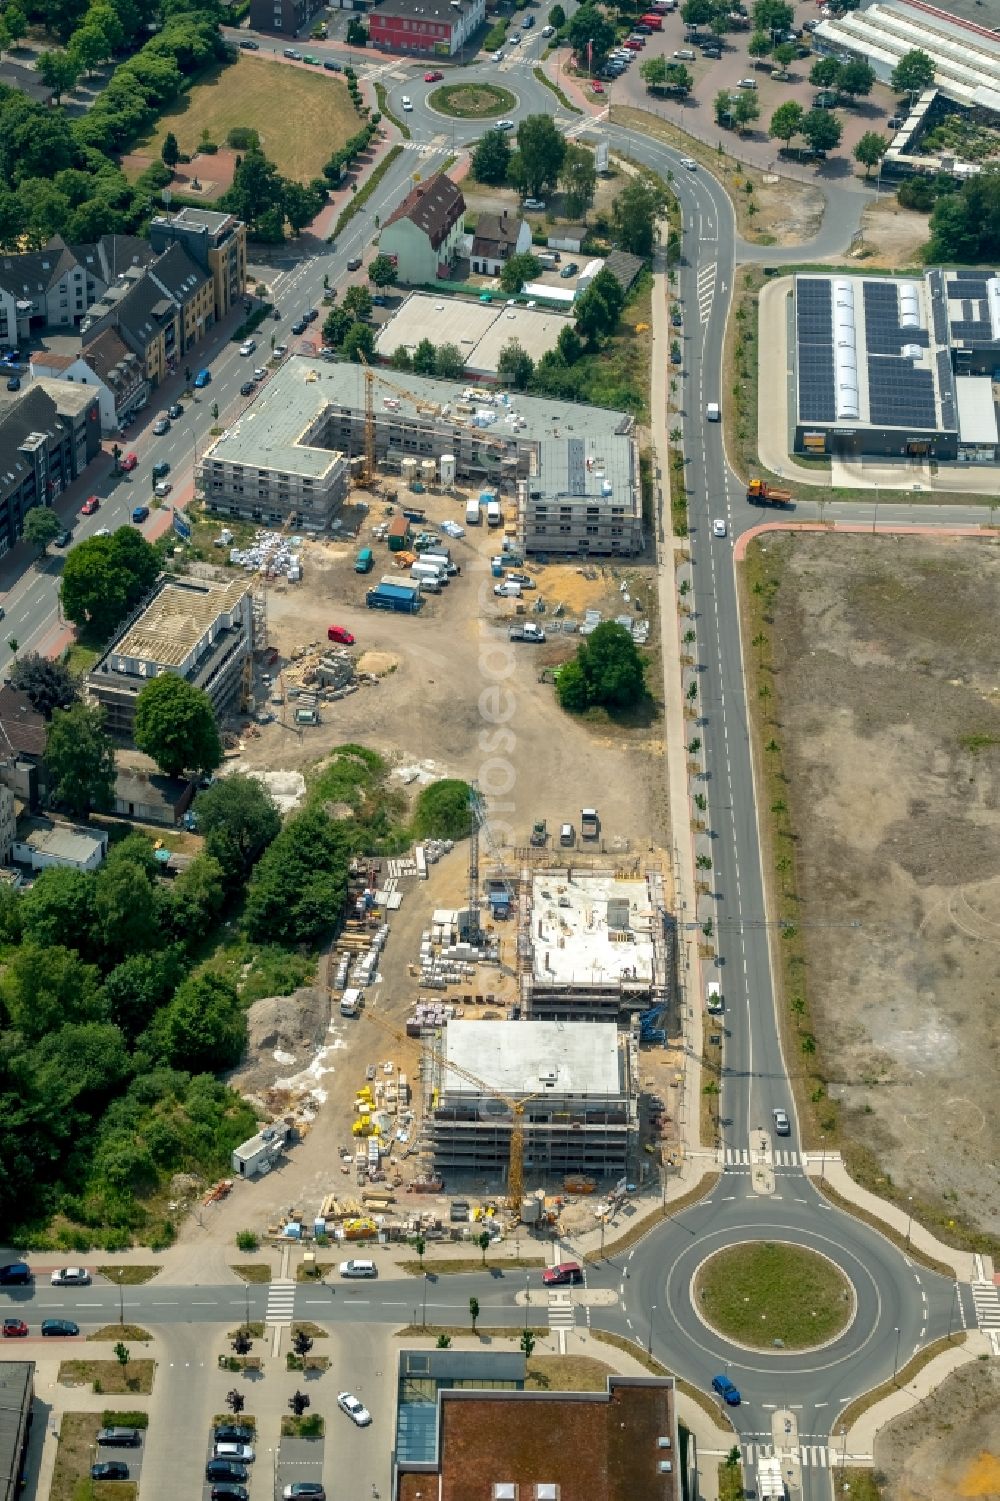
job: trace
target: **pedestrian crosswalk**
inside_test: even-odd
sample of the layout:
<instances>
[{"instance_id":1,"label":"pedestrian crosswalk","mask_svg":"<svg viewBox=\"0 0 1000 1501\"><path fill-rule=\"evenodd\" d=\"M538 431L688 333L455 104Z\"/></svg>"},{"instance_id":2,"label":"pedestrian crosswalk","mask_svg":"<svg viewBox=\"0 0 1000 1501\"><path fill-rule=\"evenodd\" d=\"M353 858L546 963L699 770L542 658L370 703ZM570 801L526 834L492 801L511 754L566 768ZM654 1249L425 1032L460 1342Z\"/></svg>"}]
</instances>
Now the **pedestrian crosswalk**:
<instances>
[{"instance_id":1,"label":"pedestrian crosswalk","mask_svg":"<svg viewBox=\"0 0 1000 1501\"><path fill-rule=\"evenodd\" d=\"M572 1297L571 1293L567 1290L553 1290L548 1293L548 1323L550 1330L567 1329L575 1327L576 1320Z\"/></svg>"},{"instance_id":2,"label":"pedestrian crosswalk","mask_svg":"<svg viewBox=\"0 0 1000 1501\"><path fill-rule=\"evenodd\" d=\"M292 1320L296 1287L292 1279L276 1279L269 1284L265 1317L266 1323L288 1325Z\"/></svg>"},{"instance_id":3,"label":"pedestrian crosswalk","mask_svg":"<svg viewBox=\"0 0 1000 1501\"><path fill-rule=\"evenodd\" d=\"M778 1453L785 1460L797 1460L802 1468L830 1468L840 1460L840 1452L825 1444L804 1444L792 1449L777 1451L772 1445L760 1443L747 1443L742 1446L745 1466L754 1468L760 1461L773 1458Z\"/></svg>"},{"instance_id":4,"label":"pedestrian crosswalk","mask_svg":"<svg viewBox=\"0 0 1000 1501\"><path fill-rule=\"evenodd\" d=\"M748 1168L752 1165L750 1149L726 1148L724 1155L724 1167L729 1168ZM772 1153L771 1165L775 1167L796 1167L801 1165L801 1158L797 1152L788 1150L777 1150Z\"/></svg>"},{"instance_id":5,"label":"pedestrian crosswalk","mask_svg":"<svg viewBox=\"0 0 1000 1501\"><path fill-rule=\"evenodd\" d=\"M1000 1329L1000 1290L993 1282L972 1282L971 1287L973 1302L979 1327L985 1330Z\"/></svg>"},{"instance_id":6,"label":"pedestrian crosswalk","mask_svg":"<svg viewBox=\"0 0 1000 1501\"><path fill-rule=\"evenodd\" d=\"M711 312L715 289L717 269L716 262L699 268L697 279L697 296L701 324L708 323Z\"/></svg>"}]
</instances>

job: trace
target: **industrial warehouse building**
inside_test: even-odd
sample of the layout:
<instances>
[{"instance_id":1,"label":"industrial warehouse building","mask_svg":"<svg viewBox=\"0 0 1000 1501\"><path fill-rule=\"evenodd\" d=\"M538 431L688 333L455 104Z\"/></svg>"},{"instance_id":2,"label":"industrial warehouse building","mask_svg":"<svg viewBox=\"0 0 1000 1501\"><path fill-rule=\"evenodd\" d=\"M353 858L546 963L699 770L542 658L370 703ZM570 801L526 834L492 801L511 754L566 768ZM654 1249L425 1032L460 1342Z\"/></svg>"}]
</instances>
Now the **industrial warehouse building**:
<instances>
[{"instance_id":1,"label":"industrial warehouse building","mask_svg":"<svg viewBox=\"0 0 1000 1501\"><path fill-rule=\"evenodd\" d=\"M797 452L834 454L843 457L900 457L994 464L1000 457L995 379L1000 379L1000 273L935 268L922 277L900 278L801 275L794 278L794 447Z\"/></svg>"},{"instance_id":2,"label":"industrial warehouse building","mask_svg":"<svg viewBox=\"0 0 1000 1501\"><path fill-rule=\"evenodd\" d=\"M107 731L124 742L131 739L137 697L147 680L165 673L174 673L207 692L218 719L240 707L255 636L254 603L251 583L243 578L224 585L199 579L161 578L151 598L127 624L86 679L91 696L104 708Z\"/></svg>"},{"instance_id":3,"label":"industrial warehouse building","mask_svg":"<svg viewBox=\"0 0 1000 1501\"><path fill-rule=\"evenodd\" d=\"M453 1019L446 1026L437 1087L437 1101L426 1123L436 1171L442 1174L458 1172L494 1176L507 1170L516 1107L522 1107L524 1178L582 1172L601 1179L624 1175L638 1132L638 1088L637 1043L613 1022L501 1022ZM488 1080L488 1091L472 1080Z\"/></svg>"},{"instance_id":4,"label":"industrial warehouse building","mask_svg":"<svg viewBox=\"0 0 1000 1501\"><path fill-rule=\"evenodd\" d=\"M466 386L397 372L384 376L373 370L375 456L378 467L395 475L419 468L424 481L486 483L507 493L513 510L518 480L528 482L517 512L528 551L589 555L634 552L643 545L634 418L624 412ZM272 524L290 521L308 531L329 527L347 490L351 461L365 450L365 373L358 364L293 356L274 374L236 423L207 450L198 463L197 484L209 507L217 512Z\"/></svg>"}]
</instances>

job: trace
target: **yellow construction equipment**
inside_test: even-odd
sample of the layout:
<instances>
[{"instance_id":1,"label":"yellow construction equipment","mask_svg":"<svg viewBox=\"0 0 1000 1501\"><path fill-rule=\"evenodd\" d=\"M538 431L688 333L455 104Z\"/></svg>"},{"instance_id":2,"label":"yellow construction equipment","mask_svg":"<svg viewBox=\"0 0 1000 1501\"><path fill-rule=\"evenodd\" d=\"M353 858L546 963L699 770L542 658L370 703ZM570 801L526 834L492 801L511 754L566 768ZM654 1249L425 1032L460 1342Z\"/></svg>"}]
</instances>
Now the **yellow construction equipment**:
<instances>
[{"instance_id":1,"label":"yellow construction equipment","mask_svg":"<svg viewBox=\"0 0 1000 1501\"><path fill-rule=\"evenodd\" d=\"M441 1051L429 1043L423 1043L424 1047L443 1069L449 1069L477 1087L481 1092L505 1105L512 1112L506 1204L508 1209L516 1219L520 1219L524 1189L523 1165L524 1149L524 1115L526 1105L544 1092L539 1090L515 1101L470 1071L449 1061ZM369 1008L362 1013L364 1018L388 1033L398 1042L405 1043L410 1040L405 1031L379 1017Z\"/></svg>"}]
</instances>

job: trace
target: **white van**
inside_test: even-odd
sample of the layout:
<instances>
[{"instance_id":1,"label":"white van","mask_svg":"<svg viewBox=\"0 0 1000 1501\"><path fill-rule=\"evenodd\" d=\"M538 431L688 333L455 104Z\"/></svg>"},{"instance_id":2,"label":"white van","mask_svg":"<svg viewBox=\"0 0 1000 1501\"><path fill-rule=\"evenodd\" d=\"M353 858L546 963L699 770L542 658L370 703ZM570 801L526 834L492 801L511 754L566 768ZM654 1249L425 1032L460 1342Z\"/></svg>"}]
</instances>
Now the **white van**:
<instances>
[{"instance_id":1,"label":"white van","mask_svg":"<svg viewBox=\"0 0 1000 1501\"><path fill-rule=\"evenodd\" d=\"M352 1259L339 1264L338 1272L341 1278L377 1278L377 1268L374 1262L369 1260Z\"/></svg>"},{"instance_id":2,"label":"white van","mask_svg":"<svg viewBox=\"0 0 1000 1501\"><path fill-rule=\"evenodd\" d=\"M481 507L479 498L467 500L465 519L467 525L479 525L481 522Z\"/></svg>"},{"instance_id":3,"label":"white van","mask_svg":"<svg viewBox=\"0 0 1000 1501\"><path fill-rule=\"evenodd\" d=\"M721 410L719 404L713 402L706 405L706 420L712 422L717 422L721 420Z\"/></svg>"},{"instance_id":4,"label":"white van","mask_svg":"<svg viewBox=\"0 0 1000 1501\"><path fill-rule=\"evenodd\" d=\"M502 525L502 515L501 506L499 500L494 499L489 501L487 505L487 519L489 527L496 527Z\"/></svg>"},{"instance_id":5,"label":"white van","mask_svg":"<svg viewBox=\"0 0 1000 1501\"><path fill-rule=\"evenodd\" d=\"M720 983L716 981L708 981L706 987L706 1010L713 1015L721 1014L724 1009L724 1001L721 991Z\"/></svg>"}]
</instances>

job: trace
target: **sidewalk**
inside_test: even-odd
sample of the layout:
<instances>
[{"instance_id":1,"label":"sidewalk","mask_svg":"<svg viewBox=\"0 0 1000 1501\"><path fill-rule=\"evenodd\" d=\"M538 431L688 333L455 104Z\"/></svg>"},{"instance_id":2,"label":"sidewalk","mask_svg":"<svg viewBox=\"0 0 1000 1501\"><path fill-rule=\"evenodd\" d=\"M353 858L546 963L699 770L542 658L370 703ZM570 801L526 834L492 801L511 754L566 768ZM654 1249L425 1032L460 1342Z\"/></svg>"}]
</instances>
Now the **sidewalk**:
<instances>
[{"instance_id":1,"label":"sidewalk","mask_svg":"<svg viewBox=\"0 0 1000 1501\"><path fill-rule=\"evenodd\" d=\"M990 1353L989 1341L982 1331L969 1329L965 1343L943 1352L919 1371L912 1381L904 1385L867 1410L847 1432L846 1441L849 1464L853 1455L873 1455L876 1436L888 1423L928 1399L948 1376L967 1362L988 1357Z\"/></svg>"}]
</instances>

